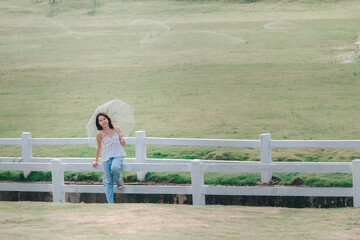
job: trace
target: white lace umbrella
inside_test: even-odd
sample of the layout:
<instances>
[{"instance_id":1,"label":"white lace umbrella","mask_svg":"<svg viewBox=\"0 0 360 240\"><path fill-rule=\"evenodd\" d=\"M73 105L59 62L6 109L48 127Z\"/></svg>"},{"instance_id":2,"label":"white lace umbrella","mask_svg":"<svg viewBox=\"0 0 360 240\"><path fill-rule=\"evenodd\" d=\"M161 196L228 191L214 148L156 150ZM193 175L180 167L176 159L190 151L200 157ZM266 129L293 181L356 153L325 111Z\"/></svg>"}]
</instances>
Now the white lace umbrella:
<instances>
[{"instance_id":1,"label":"white lace umbrella","mask_svg":"<svg viewBox=\"0 0 360 240\"><path fill-rule=\"evenodd\" d=\"M90 146L97 147L97 144L95 138L98 131L96 124L96 118L97 114L103 112L107 114L110 118L112 122L113 126L118 126L122 132L125 137L128 137L132 133L135 126L134 113L132 106L118 99L116 99L111 101L97 107L95 111L87 125L86 130L87 130L88 142Z\"/></svg>"}]
</instances>

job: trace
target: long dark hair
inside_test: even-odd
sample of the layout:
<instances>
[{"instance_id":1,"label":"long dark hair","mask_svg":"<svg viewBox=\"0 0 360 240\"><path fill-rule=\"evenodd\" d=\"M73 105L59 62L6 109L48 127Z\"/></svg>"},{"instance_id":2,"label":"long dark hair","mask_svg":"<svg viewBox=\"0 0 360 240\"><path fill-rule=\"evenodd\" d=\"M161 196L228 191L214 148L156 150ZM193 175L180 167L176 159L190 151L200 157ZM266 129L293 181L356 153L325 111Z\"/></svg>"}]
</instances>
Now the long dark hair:
<instances>
[{"instance_id":1,"label":"long dark hair","mask_svg":"<svg viewBox=\"0 0 360 240\"><path fill-rule=\"evenodd\" d=\"M113 127L112 122L110 118L106 113L102 112L98 114L97 113L96 120L96 126L99 131L102 130L103 130L103 128L100 124L99 121L99 117L102 116L106 117L108 121L108 124L111 129L114 129L114 125Z\"/></svg>"}]
</instances>

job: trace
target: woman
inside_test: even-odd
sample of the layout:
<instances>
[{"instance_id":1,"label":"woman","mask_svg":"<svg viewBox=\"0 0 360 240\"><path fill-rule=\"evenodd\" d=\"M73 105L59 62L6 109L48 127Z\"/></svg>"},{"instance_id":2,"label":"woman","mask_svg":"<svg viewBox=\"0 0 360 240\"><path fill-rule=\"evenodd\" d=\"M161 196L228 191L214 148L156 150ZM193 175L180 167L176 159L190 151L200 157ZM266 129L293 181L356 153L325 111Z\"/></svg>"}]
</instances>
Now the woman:
<instances>
[{"instance_id":1,"label":"woman","mask_svg":"<svg viewBox=\"0 0 360 240\"><path fill-rule=\"evenodd\" d=\"M105 188L106 197L108 203L114 203L113 177L115 177L115 181L119 190L123 190L123 182L120 175L124 158L127 155L124 149L125 143L122 132L118 127L114 127L109 116L105 113L99 113L96 117L96 126L99 131L96 136L97 144L98 144L97 149L96 158L92 165L95 169L97 167L99 160L100 152L101 154L101 159L103 170L103 184Z\"/></svg>"}]
</instances>

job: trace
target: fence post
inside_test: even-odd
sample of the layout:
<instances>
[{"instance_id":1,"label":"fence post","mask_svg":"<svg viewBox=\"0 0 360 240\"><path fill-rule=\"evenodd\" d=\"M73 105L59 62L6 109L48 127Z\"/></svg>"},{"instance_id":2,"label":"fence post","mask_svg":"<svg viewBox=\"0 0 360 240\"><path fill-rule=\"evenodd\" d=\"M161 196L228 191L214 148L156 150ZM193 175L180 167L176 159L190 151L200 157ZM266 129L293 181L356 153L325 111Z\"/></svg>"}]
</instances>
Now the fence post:
<instances>
[{"instance_id":1,"label":"fence post","mask_svg":"<svg viewBox=\"0 0 360 240\"><path fill-rule=\"evenodd\" d=\"M51 161L52 167L52 177L53 197L53 202L60 203L64 203L65 201L65 194L62 190L62 188L64 184L64 172L62 168L61 160L59 159L54 159Z\"/></svg>"},{"instance_id":2,"label":"fence post","mask_svg":"<svg viewBox=\"0 0 360 240\"><path fill-rule=\"evenodd\" d=\"M136 159L136 163L145 163L146 161L147 154L146 153L146 147L145 138L146 136L145 131L136 131L135 134L135 149ZM142 171L138 171L137 173L137 177L138 181L143 181L145 178L146 172Z\"/></svg>"},{"instance_id":3,"label":"fence post","mask_svg":"<svg viewBox=\"0 0 360 240\"><path fill-rule=\"evenodd\" d=\"M23 132L21 136L21 140L22 156L23 162L30 162L32 159L32 148L31 139L32 137L30 132ZM28 170L24 170L23 173L26 178L30 173L31 171Z\"/></svg>"},{"instance_id":4,"label":"fence post","mask_svg":"<svg viewBox=\"0 0 360 240\"><path fill-rule=\"evenodd\" d=\"M353 206L356 207L360 207L360 160L354 160L352 161L353 171Z\"/></svg>"},{"instance_id":5,"label":"fence post","mask_svg":"<svg viewBox=\"0 0 360 240\"><path fill-rule=\"evenodd\" d=\"M191 177L192 191L193 205L205 205L204 183L204 174L202 170L202 161L200 160L193 160L191 163Z\"/></svg>"},{"instance_id":6,"label":"fence post","mask_svg":"<svg viewBox=\"0 0 360 240\"><path fill-rule=\"evenodd\" d=\"M271 148L271 134L269 133L265 134L261 134L260 137L260 143L261 159L261 163L264 164L268 164L272 163ZM264 183L269 183L272 179L272 172L261 172L261 182Z\"/></svg>"}]
</instances>

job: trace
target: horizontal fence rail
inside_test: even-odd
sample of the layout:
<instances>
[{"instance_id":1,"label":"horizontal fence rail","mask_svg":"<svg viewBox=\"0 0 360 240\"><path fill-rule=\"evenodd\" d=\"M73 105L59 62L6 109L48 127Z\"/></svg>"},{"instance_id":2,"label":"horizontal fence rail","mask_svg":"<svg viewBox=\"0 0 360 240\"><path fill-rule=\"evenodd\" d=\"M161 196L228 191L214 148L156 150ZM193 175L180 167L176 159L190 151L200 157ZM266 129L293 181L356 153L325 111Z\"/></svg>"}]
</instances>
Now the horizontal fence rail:
<instances>
[{"instance_id":1,"label":"horizontal fence rail","mask_svg":"<svg viewBox=\"0 0 360 240\"><path fill-rule=\"evenodd\" d=\"M257 186L253 187L249 186L241 187L223 187L209 186L205 186L205 194L210 195L233 195L254 196L303 196L312 197L316 196L327 197L353 197L353 189L349 188L322 188L300 187L269 187Z\"/></svg>"},{"instance_id":2,"label":"horizontal fence rail","mask_svg":"<svg viewBox=\"0 0 360 240\"><path fill-rule=\"evenodd\" d=\"M18 164L14 163L0 163L0 170L3 171L17 171L15 170L22 171L26 171L30 169L32 171L51 171L52 169L50 164L46 163L30 163L26 162L28 163L22 163Z\"/></svg>"},{"instance_id":3,"label":"horizontal fence rail","mask_svg":"<svg viewBox=\"0 0 360 240\"><path fill-rule=\"evenodd\" d=\"M123 171L136 171L139 182L144 179L146 172L191 172L191 186L162 186L128 185L121 191L114 189L116 193L135 194L189 194L193 196L193 205L205 205L205 195L248 195L271 196L333 196L354 197L354 207L360 207L360 159L345 163L311 162L290 162L272 163L271 148L360 148L360 140L271 140L271 134L261 134L259 140L208 139L172 138L162 138L146 137L145 131L137 131L134 136L125 138L126 143L135 145L135 158L125 158ZM22 157L0 157L0 171L23 171L25 176L32 171L52 171L52 184L20 183L0 183L0 191L28 191L53 192L54 202L65 202L65 193L104 193L103 187L99 185L72 185L64 184L64 171L101 171L101 164L96 169L91 166L92 158L67 158L55 159L48 157L33 157L32 150L32 145L81 145L96 144L95 139L81 138L32 138L31 133L23 133L20 138L0 138L0 145L21 145ZM244 187L226 186L216 186L204 185L204 175L207 172L260 172L262 184L271 182L273 172L335 173L353 173L353 188L332 188L248 186ZM206 161L183 159L159 159L147 158L146 145L210 146L225 147L237 147L260 148L261 162L256 162L204 160Z\"/></svg>"},{"instance_id":4,"label":"horizontal fence rail","mask_svg":"<svg viewBox=\"0 0 360 240\"><path fill-rule=\"evenodd\" d=\"M260 147L260 141L258 140L240 140L220 139L222 140L216 139L192 139L170 138L145 138L145 143L149 145L169 145L190 146L210 146L231 147L248 147L255 148Z\"/></svg>"},{"instance_id":5,"label":"horizontal fence rail","mask_svg":"<svg viewBox=\"0 0 360 240\"><path fill-rule=\"evenodd\" d=\"M7 138L3 138L1 139L0 137L0 145L21 145L22 141L21 143L21 139Z\"/></svg>"},{"instance_id":6,"label":"horizontal fence rail","mask_svg":"<svg viewBox=\"0 0 360 240\"><path fill-rule=\"evenodd\" d=\"M271 147L288 148L360 148L360 140L272 140L271 143Z\"/></svg>"}]
</instances>

